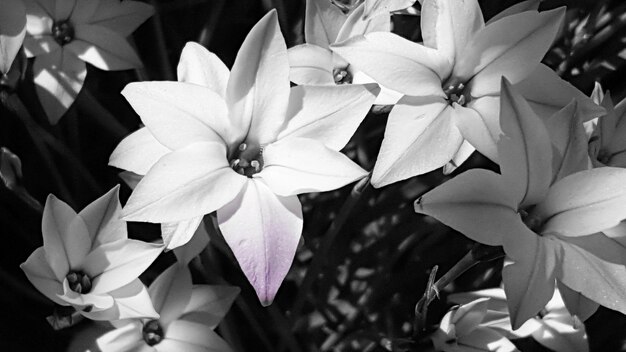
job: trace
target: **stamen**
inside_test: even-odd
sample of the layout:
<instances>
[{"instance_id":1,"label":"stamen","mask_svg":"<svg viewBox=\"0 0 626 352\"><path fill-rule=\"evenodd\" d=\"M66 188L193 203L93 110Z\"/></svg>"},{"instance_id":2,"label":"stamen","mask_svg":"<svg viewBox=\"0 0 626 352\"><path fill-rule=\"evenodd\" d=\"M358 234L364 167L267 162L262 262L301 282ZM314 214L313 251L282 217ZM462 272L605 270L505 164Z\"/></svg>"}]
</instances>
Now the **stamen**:
<instances>
[{"instance_id":1,"label":"stamen","mask_svg":"<svg viewBox=\"0 0 626 352\"><path fill-rule=\"evenodd\" d=\"M164 334L163 330L158 321L159 320L149 320L144 326L142 331L144 340L149 346L153 346L159 343L163 340Z\"/></svg>"},{"instance_id":2,"label":"stamen","mask_svg":"<svg viewBox=\"0 0 626 352\"><path fill-rule=\"evenodd\" d=\"M69 286L71 290L80 294L89 293L92 287L91 279L85 274L79 271L72 271L67 274L66 278L68 281Z\"/></svg>"},{"instance_id":3,"label":"stamen","mask_svg":"<svg viewBox=\"0 0 626 352\"><path fill-rule=\"evenodd\" d=\"M245 143L243 143L239 145L238 150L241 152L245 151L247 148L247 144Z\"/></svg>"},{"instance_id":4,"label":"stamen","mask_svg":"<svg viewBox=\"0 0 626 352\"><path fill-rule=\"evenodd\" d=\"M228 165L236 172L247 177L251 177L262 170L263 164L262 154L263 150L261 146L250 145L246 143L241 143L234 152Z\"/></svg>"},{"instance_id":5,"label":"stamen","mask_svg":"<svg viewBox=\"0 0 626 352\"><path fill-rule=\"evenodd\" d=\"M58 44L62 46L67 44L74 40L75 34L74 28L68 20L54 22L52 29L52 35L54 39Z\"/></svg>"},{"instance_id":6,"label":"stamen","mask_svg":"<svg viewBox=\"0 0 626 352\"><path fill-rule=\"evenodd\" d=\"M464 90L466 87L464 83L459 83L455 85L450 85L444 89L444 93L446 94L448 98L447 100L451 103L456 103L463 106L469 102L469 97Z\"/></svg>"},{"instance_id":7,"label":"stamen","mask_svg":"<svg viewBox=\"0 0 626 352\"><path fill-rule=\"evenodd\" d=\"M353 79L353 78L348 70L348 66L344 68L337 68L333 69L333 76L334 80L337 85L346 84L351 84Z\"/></svg>"}]
</instances>

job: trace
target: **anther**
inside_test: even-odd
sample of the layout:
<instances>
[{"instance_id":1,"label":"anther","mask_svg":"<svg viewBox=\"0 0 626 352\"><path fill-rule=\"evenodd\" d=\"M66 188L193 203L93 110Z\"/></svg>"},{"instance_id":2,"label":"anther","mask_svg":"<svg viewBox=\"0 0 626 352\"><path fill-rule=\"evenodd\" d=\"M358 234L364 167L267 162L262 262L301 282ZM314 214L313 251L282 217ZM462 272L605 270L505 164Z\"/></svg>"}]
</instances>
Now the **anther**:
<instances>
[{"instance_id":1,"label":"anther","mask_svg":"<svg viewBox=\"0 0 626 352\"><path fill-rule=\"evenodd\" d=\"M348 67L343 68L335 68L333 71L333 78L335 82L337 85L346 84L351 84L353 79L352 75L351 75L348 70Z\"/></svg>"},{"instance_id":2,"label":"anther","mask_svg":"<svg viewBox=\"0 0 626 352\"><path fill-rule=\"evenodd\" d=\"M54 39L58 44L62 46L67 44L74 40L75 33L74 29L72 25L68 20L54 22L52 29L52 35Z\"/></svg>"},{"instance_id":3,"label":"anther","mask_svg":"<svg viewBox=\"0 0 626 352\"><path fill-rule=\"evenodd\" d=\"M164 334L163 330L158 321L159 320L151 320L144 324L142 331L144 340L149 346L153 346L159 343L163 340Z\"/></svg>"},{"instance_id":4,"label":"anther","mask_svg":"<svg viewBox=\"0 0 626 352\"><path fill-rule=\"evenodd\" d=\"M247 148L247 144L245 143L243 143L239 145L238 150L241 152L245 151Z\"/></svg>"},{"instance_id":5,"label":"anther","mask_svg":"<svg viewBox=\"0 0 626 352\"><path fill-rule=\"evenodd\" d=\"M91 279L85 274L81 272L71 271L73 272L68 273L66 277L68 283L71 290L80 294L82 294L90 292L92 287Z\"/></svg>"}]
</instances>

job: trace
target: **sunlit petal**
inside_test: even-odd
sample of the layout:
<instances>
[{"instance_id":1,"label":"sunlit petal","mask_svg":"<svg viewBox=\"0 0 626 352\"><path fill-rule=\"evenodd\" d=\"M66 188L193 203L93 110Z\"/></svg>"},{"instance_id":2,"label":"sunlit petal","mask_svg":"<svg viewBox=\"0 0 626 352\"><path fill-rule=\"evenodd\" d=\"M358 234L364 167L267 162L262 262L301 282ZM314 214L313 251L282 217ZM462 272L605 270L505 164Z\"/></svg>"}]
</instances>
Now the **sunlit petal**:
<instances>
[{"instance_id":1,"label":"sunlit petal","mask_svg":"<svg viewBox=\"0 0 626 352\"><path fill-rule=\"evenodd\" d=\"M57 278L46 260L44 247L40 247L33 252L26 261L19 266L25 273L28 279L41 293L54 302L61 305L68 305L57 296L63 294L63 288L60 281Z\"/></svg>"},{"instance_id":2,"label":"sunlit petal","mask_svg":"<svg viewBox=\"0 0 626 352\"><path fill-rule=\"evenodd\" d=\"M103 27L84 24L77 24L75 27L76 39L65 46L67 50L70 50L81 59L103 70L124 70L142 67L141 61L134 49L130 45L126 39L114 31Z\"/></svg>"},{"instance_id":3,"label":"sunlit petal","mask_svg":"<svg viewBox=\"0 0 626 352\"><path fill-rule=\"evenodd\" d=\"M200 322L210 328L215 328L224 317L239 294L241 290L237 287L232 286L198 285L193 287L190 300L185 308L181 319L192 321Z\"/></svg>"},{"instance_id":4,"label":"sunlit petal","mask_svg":"<svg viewBox=\"0 0 626 352\"><path fill-rule=\"evenodd\" d=\"M119 184L78 213L83 220L87 227L92 243L91 248L94 248L102 244L118 240L127 238L126 222L122 221L120 217L121 209L121 205L119 201Z\"/></svg>"},{"instance_id":5,"label":"sunlit petal","mask_svg":"<svg viewBox=\"0 0 626 352\"><path fill-rule=\"evenodd\" d=\"M190 240L183 245L174 249L173 251L176 257L178 262L188 264L203 251L209 243L209 236L207 232L206 227L202 222L203 217L200 217L187 220L181 223L171 224L161 224L162 235L164 238L169 237L173 237L176 235L167 235L167 231L171 231L168 226L174 226L178 232L182 226L186 231L190 231L195 226L196 228ZM164 239L166 246L168 242Z\"/></svg>"},{"instance_id":6,"label":"sunlit petal","mask_svg":"<svg viewBox=\"0 0 626 352\"><path fill-rule=\"evenodd\" d=\"M72 249L79 244L69 243L65 243L72 238L67 232L76 216L75 211L68 205L51 194L48 197L44 209L42 223L43 245L46 259L56 276L58 281L62 282L70 269L70 265L67 250ZM82 248L82 241L80 246Z\"/></svg>"},{"instance_id":7,"label":"sunlit petal","mask_svg":"<svg viewBox=\"0 0 626 352\"><path fill-rule=\"evenodd\" d=\"M288 49L288 53L290 68L290 80L296 84L301 85L335 85L332 72L333 64L333 55L330 50L316 45L308 44L301 44Z\"/></svg>"},{"instance_id":8,"label":"sunlit petal","mask_svg":"<svg viewBox=\"0 0 626 352\"><path fill-rule=\"evenodd\" d=\"M177 248L186 244L189 242L199 228L203 218L203 216L198 216L188 219L174 222L162 223L161 226L162 238L167 249L172 249Z\"/></svg>"},{"instance_id":9,"label":"sunlit petal","mask_svg":"<svg viewBox=\"0 0 626 352\"><path fill-rule=\"evenodd\" d=\"M146 127L142 127L125 138L120 142L112 153L109 159L109 165L115 167L133 172L140 175L145 175L154 164L163 156L171 152L171 150L160 143L155 139L153 134Z\"/></svg>"},{"instance_id":10,"label":"sunlit petal","mask_svg":"<svg viewBox=\"0 0 626 352\"><path fill-rule=\"evenodd\" d=\"M55 0L23 0L26 10L27 21L26 25L27 33L32 36L37 36L45 34L50 34L53 22L54 15L53 15L55 3Z\"/></svg>"},{"instance_id":11,"label":"sunlit petal","mask_svg":"<svg viewBox=\"0 0 626 352\"><path fill-rule=\"evenodd\" d=\"M187 267L176 263L160 274L150 286L148 290L154 306L160 315L159 323L167 329L171 322L177 319L181 316L191 297L192 285L191 273Z\"/></svg>"},{"instance_id":12,"label":"sunlit petal","mask_svg":"<svg viewBox=\"0 0 626 352\"><path fill-rule=\"evenodd\" d=\"M374 32L389 32L391 28L391 17L388 13L366 19L365 19L364 14L365 4L359 5L349 13L334 42L338 43L354 36Z\"/></svg>"},{"instance_id":13,"label":"sunlit petal","mask_svg":"<svg viewBox=\"0 0 626 352\"><path fill-rule=\"evenodd\" d=\"M24 47L24 51L28 58L34 57L45 54L51 53L58 50L61 50L61 46L56 42L52 36L48 35L34 37L30 36L26 36L23 43Z\"/></svg>"},{"instance_id":14,"label":"sunlit petal","mask_svg":"<svg viewBox=\"0 0 626 352\"><path fill-rule=\"evenodd\" d=\"M134 351L132 352L144 351L140 349L141 345L147 346L144 341L142 335L142 323L138 321L128 324L127 324L117 329L111 331L103 335L96 339L96 346L103 352L127 352Z\"/></svg>"},{"instance_id":15,"label":"sunlit petal","mask_svg":"<svg viewBox=\"0 0 626 352\"><path fill-rule=\"evenodd\" d=\"M527 11L537 11L539 7L540 0L527 0L513 5L497 14L488 20L487 25L488 25L505 17Z\"/></svg>"},{"instance_id":16,"label":"sunlit petal","mask_svg":"<svg viewBox=\"0 0 626 352\"><path fill-rule=\"evenodd\" d=\"M316 45L324 48L328 48L330 44L335 43L338 35L347 17L341 10L330 1L324 0L306 0L305 27L304 31L306 43Z\"/></svg>"},{"instance_id":17,"label":"sunlit petal","mask_svg":"<svg viewBox=\"0 0 626 352\"><path fill-rule=\"evenodd\" d=\"M208 88L219 94L224 99L226 95L226 89L230 73L229 69L226 66L217 56L198 43L192 42L188 42L183 49L177 69L178 80L182 82L197 84Z\"/></svg>"},{"instance_id":18,"label":"sunlit petal","mask_svg":"<svg viewBox=\"0 0 626 352\"><path fill-rule=\"evenodd\" d=\"M172 322L168 327L166 331L166 340L172 340L179 341L184 343L203 347L202 351L218 352L226 352L231 351L230 346L218 335L205 325L200 324L183 320L178 320ZM186 345L180 345L178 351L189 351L182 347Z\"/></svg>"}]
</instances>

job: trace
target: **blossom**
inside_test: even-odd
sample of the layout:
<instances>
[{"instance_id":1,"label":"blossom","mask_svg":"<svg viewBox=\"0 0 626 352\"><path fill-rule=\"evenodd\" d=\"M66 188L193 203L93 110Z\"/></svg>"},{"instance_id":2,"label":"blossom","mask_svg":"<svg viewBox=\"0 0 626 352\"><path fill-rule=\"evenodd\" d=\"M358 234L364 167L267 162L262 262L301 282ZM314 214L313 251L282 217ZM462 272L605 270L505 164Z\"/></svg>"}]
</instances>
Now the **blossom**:
<instances>
[{"instance_id":1,"label":"blossom","mask_svg":"<svg viewBox=\"0 0 626 352\"><path fill-rule=\"evenodd\" d=\"M568 312L558 288L554 293L553 297L541 311L539 315L532 317L516 330L512 330L504 290L500 288L494 288L476 291L452 294L447 297L449 301L458 304L466 304L481 298L489 298L487 308L489 312L480 325L494 329L510 339L521 338L531 336L540 344L556 352L587 352L589 348L584 326L579 320Z\"/></svg>"},{"instance_id":2,"label":"blossom","mask_svg":"<svg viewBox=\"0 0 626 352\"><path fill-rule=\"evenodd\" d=\"M364 11L363 16L366 20L381 14L394 12L407 9L411 7L417 0L364 0ZM419 3L422 4L424 0L419 0Z\"/></svg>"},{"instance_id":3,"label":"blossom","mask_svg":"<svg viewBox=\"0 0 626 352\"><path fill-rule=\"evenodd\" d=\"M514 344L506 338L506 335L484 323L484 320L493 319L493 315L499 316L496 312L488 311L489 298L481 298L462 305L453 307L443 318L438 329L431 337L434 346L437 351L454 352L464 352L487 351L507 352L518 351Z\"/></svg>"},{"instance_id":4,"label":"blossom","mask_svg":"<svg viewBox=\"0 0 626 352\"><path fill-rule=\"evenodd\" d=\"M601 105L606 108L606 114L598 118L589 141L589 156L594 167L608 166L621 167L626 167L626 100L623 100L615 106L614 105L609 92L601 99Z\"/></svg>"},{"instance_id":5,"label":"blossom","mask_svg":"<svg viewBox=\"0 0 626 352\"><path fill-rule=\"evenodd\" d=\"M503 279L514 330L541 310L552 297L557 280L561 292L568 291L563 297L569 310L583 320L590 315L590 300L619 311L626 312L626 248L623 243L623 235L609 230L626 218L626 208L622 206L626 199L626 169L609 167L587 170L585 139L576 137L575 130L564 123L564 134L552 136L553 144L544 124L519 94L513 91L511 85L503 79L502 110L500 116L503 133L497 145L501 156L501 175L485 170L470 170L434 189L415 202L416 211L432 216L472 239L488 245L503 246L507 259L503 272ZM552 118L557 120L567 115L559 113ZM577 125L582 129L580 118Z\"/></svg>"},{"instance_id":6,"label":"blossom","mask_svg":"<svg viewBox=\"0 0 626 352\"><path fill-rule=\"evenodd\" d=\"M359 4L348 13L344 13L341 9L329 0L307 0L304 24L305 43L288 49L291 81L299 85L328 85L358 83L374 83L371 78L356 70L340 56L330 50L330 45L344 41L354 36L378 31L385 32L390 32L391 19L388 12L367 19L363 19L366 3ZM375 103L380 104L394 104L401 97L399 93L383 88Z\"/></svg>"},{"instance_id":7,"label":"blossom","mask_svg":"<svg viewBox=\"0 0 626 352\"><path fill-rule=\"evenodd\" d=\"M515 84L528 80L522 90L532 95L533 108L547 117L574 98L581 99L581 108L596 108L589 99L561 79L550 69L539 63L555 38L564 14L564 8L543 12L517 7L485 24L477 1L425 0L422 6L421 26L424 44L414 43L395 34L378 32L355 37L331 48L353 65L382 85L404 94L389 115L383 142L372 174L372 185L379 187L434 170L452 161L452 168L461 164L476 149L493 161L498 162L496 143L500 130L498 122L500 83L502 75Z\"/></svg>"},{"instance_id":8,"label":"blossom","mask_svg":"<svg viewBox=\"0 0 626 352\"><path fill-rule=\"evenodd\" d=\"M62 306L73 306L81 314L90 319L99 320L122 319L132 317L158 317L151 304L146 289L137 278L156 258L162 251L162 245L127 239L126 223L120 219L121 208L118 198L119 187L116 187L77 214L65 203L50 195L45 204L42 226L43 246L35 250L21 267L32 284L49 299Z\"/></svg>"},{"instance_id":9,"label":"blossom","mask_svg":"<svg viewBox=\"0 0 626 352\"><path fill-rule=\"evenodd\" d=\"M187 242L204 215L216 211L219 228L263 304L271 303L292 262L302 231L302 208L296 195L305 192L332 190L364 177L367 173L340 152L369 110L378 89L373 85L356 85L313 87L301 86L290 88L287 50L279 29L275 11L271 11L253 28L240 49L231 73L217 57L197 44L190 43L184 48L178 68L179 82L146 82L129 84L122 93L138 113L146 126L122 141L111 156L109 164L145 176L137 185L123 211L124 219L164 223L181 222L188 228L165 240L168 247L173 248Z\"/></svg>"},{"instance_id":10,"label":"blossom","mask_svg":"<svg viewBox=\"0 0 626 352\"><path fill-rule=\"evenodd\" d=\"M76 98L82 88L87 72L86 62L102 70L122 70L142 67L141 62L135 51L125 38L153 14L152 6L137 1L99 0L88 1L70 0L51 0L47 1L25 0L27 18L27 36L24 42L24 48L28 57L35 57L33 71L37 94L52 124L56 124Z\"/></svg>"},{"instance_id":11,"label":"blossom","mask_svg":"<svg viewBox=\"0 0 626 352\"><path fill-rule=\"evenodd\" d=\"M150 286L148 290L153 303L160 316L156 319L131 320L117 323L118 328L107 333L97 339L96 344L101 352L159 351L232 351L227 343L217 334L213 330L226 314L239 292L238 287L224 286L193 285L190 272L186 266L179 264L175 264L163 272Z\"/></svg>"},{"instance_id":12,"label":"blossom","mask_svg":"<svg viewBox=\"0 0 626 352\"><path fill-rule=\"evenodd\" d=\"M25 8L22 0L3 0L0 4L0 81L8 74L13 62L21 47L24 39L26 28L26 19Z\"/></svg>"}]
</instances>

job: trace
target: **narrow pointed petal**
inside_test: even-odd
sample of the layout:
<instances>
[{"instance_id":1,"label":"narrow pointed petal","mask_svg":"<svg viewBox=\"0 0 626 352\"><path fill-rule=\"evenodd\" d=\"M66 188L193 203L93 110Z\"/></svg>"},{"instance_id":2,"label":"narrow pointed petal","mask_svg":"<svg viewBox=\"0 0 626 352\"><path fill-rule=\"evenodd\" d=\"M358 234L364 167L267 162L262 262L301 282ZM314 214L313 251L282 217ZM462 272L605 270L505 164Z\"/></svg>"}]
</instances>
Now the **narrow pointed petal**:
<instances>
[{"instance_id":1,"label":"narrow pointed petal","mask_svg":"<svg viewBox=\"0 0 626 352\"><path fill-rule=\"evenodd\" d=\"M198 224L194 226L197 228L188 242L181 246L174 249L173 251L176 257L177 261L184 264L188 264L204 250L209 243L209 236L207 232L206 227L202 222L203 217L199 217L199 219L191 219L183 222L182 226L186 227L190 231L194 222L197 220ZM167 224L162 224L161 227L163 237L165 237Z\"/></svg>"},{"instance_id":2,"label":"narrow pointed petal","mask_svg":"<svg viewBox=\"0 0 626 352\"><path fill-rule=\"evenodd\" d=\"M289 270L301 237L302 225L302 211L300 203L296 196L282 197L275 195L261 180L253 179L247 182L245 189L233 201L217 211L219 226L227 243L233 251L241 268L256 292L259 299L263 305L271 304L285 276Z\"/></svg>"},{"instance_id":3,"label":"narrow pointed petal","mask_svg":"<svg viewBox=\"0 0 626 352\"><path fill-rule=\"evenodd\" d=\"M240 288L232 286L202 285L198 285L193 288L190 301L185 308L181 319L192 321L201 322L211 329L215 328L227 313L240 292Z\"/></svg>"},{"instance_id":4,"label":"narrow pointed petal","mask_svg":"<svg viewBox=\"0 0 626 352\"><path fill-rule=\"evenodd\" d=\"M94 14L101 2L108 2L104 1L96 0L98 1L76 1L74 6L71 11L71 15L69 19L72 24L82 24L87 23Z\"/></svg>"},{"instance_id":5,"label":"narrow pointed petal","mask_svg":"<svg viewBox=\"0 0 626 352\"><path fill-rule=\"evenodd\" d=\"M592 100L579 90L568 82L562 79L551 69L543 64L539 64L537 67L527 78L515 85L515 89L528 101L535 112L542 118L548 118L570 103L574 99L577 101L579 110L584 122L604 114L604 108L595 104Z\"/></svg>"},{"instance_id":6,"label":"narrow pointed petal","mask_svg":"<svg viewBox=\"0 0 626 352\"><path fill-rule=\"evenodd\" d=\"M565 241L560 241L562 257L558 278L566 285L575 291L581 292L586 297L608 308L626 313L626 265L625 267L626 249L615 241L601 234L575 238L569 238Z\"/></svg>"},{"instance_id":7,"label":"narrow pointed petal","mask_svg":"<svg viewBox=\"0 0 626 352\"><path fill-rule=\"evenodd\" d=\"M417 0L365 0L364 5L365 9L363 15L366 20L373 17L386 13L390 13L396 11L402 10L412 6Z\"/></svg>"},{"instance_id":8,"label":"narrow pointed petal","mask_svg":"<svg viewBox=\"0 0 626 352\"><path fill-rule=\"evenodd\" d=\"M46 113L51 124L56 124L67 110L73 103L82 87L87 73L85 62L80 60L71 52L63 48L47 54L39 56L34 60L33 70L34 80L38 97Z\"/></svg>"},{"instance_id":9,"label":"narrow pointed petal","mask_svg":"<svg viewBox=\"0 0 626 352\"><path fill-rule=\"evenodd\" d=\"M25 7L21 0L5 0L0 5L0 73L6 74L11 67L12 63L20 49L26 33L26 16Z\"/></svg>"},{"instance_id":10,"label":"narrow pointed petal","mask_svg":"<svg viewBox=\"0 0 626 352\"><path fill-rule=\"evenodd\" d=\"M290 88L289 75L289 63L285 41L280 31L276 11L272 10L267 14L255 25L246 38L239 51L232 69L227 89L227 100L234 122L235 130L240 131L249 142L263 145L274 141L285 120L289 97Z\"/></svg>"},{"instance_id":11,"label":"narrow pointed petal","mask_svg":"<svg viewBox=\"0 0 626 352\"><path fill-rule=\"evenodd\" d=\"M131 283L109 293L114 300L113 307L104 312L97 312L97 320L112 320L135 319L154 319L159 317L152 304L151 299L146 288L138 278L131 282ZM89 312L82 314L91 319Z\"/></svg>"},{"instance_id":12,"label":"narrow pointed petal","mask_svg":"<svg viewBox=\"0 0 626 352\"><path fill-rule=\"evenodd\" d=\"M288 53L290 68L290 80L297 85L335 85L332 72L333 66L333 54L329 49L310 44L301 44L288 49Z\"/></svg>"},{"instance_id":13,"label":"narrow pointed petal","mask_svg":"<svg viewBox=\"0 0 626 352\"><path fill-rule=\"evenodd\" d=\"M140 58L124 37L113 31L103 27L82 24L75 26L76 35L76 39L63 48L72 52L81 59L103 70L124 70L128 69L139 68L143 66Z\"/></svg>"},{"instance_id":14,"label":"narrow pointed petal","mask_svg":"<svg viewBox=\"0 0 626 352\"><path fill-rule=\"evenodd\" d=\"M444 175L448 175L452 173L470 157L476 149L465 139L454 156L446 165L444 165L443 171Z\"/></svg>"},{"instance_id":15,"label":"narrow pointed petal","mask_svg":"<svg viewBox=\"0 0 626 352\"><path fill-rule=\"evenodd\" d=\"M390 32L391 28L391 18L390 14L382 14L378 16L367 19L364 18L364 14L365 4L363 4L358 6L350 12L336 38L335 42L338 43L357 35L361 35L373 32Z\"/></svg>"},{"instance_id":16,"label":"narrow pointed petal","mask_svg":"<svg viewBox=\"0 0 626 352\"><path fill-rule=\"evenodd\" d=\"M92 278L92 289L90 293L99 294L110 292L128 284L137 278L157 257L163 250L162 244L155 244L134 240L119 240L114 242L103 244L97 248L87 256L81 266L84 272Z\"/></svg>"},{"instance_id":17,"label":"narrow pointed petal","mask_svg":"<svg viewBox=\"0 0 626 352\"><path fill-rule=\"evenodd\" d=\"M331 49L345 59L358 70L363 72L382 85L407 95L416 96L439 96L445 99L445 95L441 87L442 81L449 73L451 68L448 62L435 50L410 41L392 33L379 32L361 36L356 36L337 45L333 45Z\"/></svg>"},{"instance_id":18,"label":"narrow pointed petal","mask_svg":"<svg viewBox=\"0 0 626 352\"><path fill-rule=\"evenodd\" d=\"M502 88L500 122L503 134L498 143L499 156L501 172L506 183L512 189L516 199L521 206L533 205L538 203L544 198L552 179L552 158L550 138L544 124L532 110L527 102L511 87L510 83L502 78Z\"/></svg>"},{"instance_id":19,"label":"narrow pointed petal","mask_svg":"<svg viewBox=\"0 0 626 352\"><path fill-rule=\"evenodd\" d=\"M142 335L142 322L136 321L129 324L127 324L117 329L110 331L96 339L96 344L100 351L105 352L113 352L128 351L145 352L153 350L153 349L145 344ZM149 350L145 350L141 346L149 347Z\"/></svg>"},{"instance_id":20,"label":"narrow pointed petal","mask_svg":"<svg viewBox=\"0 0 626 352\"><path fill-rule=\"evenodd\" d=\"M312 192L322 192L337 189L362 178L368 173L343 154L327 147L315 140L303 138L295 138L291 137L269 145L264 148L263 156L265 165L262 171L255 176L261 178L274 193L283 197Z\"/></svg>"},{"instance_id":21,"label":"narrow pointed petal","mask_svg":"<svg viewBox=\"0 0 626 352\"><path fill-rule=\"evenodd\" d=\"M526 227L522 222L517 210L511 207L509 191L503 182L501 176L490 171L479 169L472 169L450 180L419 198L415 203L415 211L430 216L460 232L474 240L487 245L502 245L502 236L523 231Z\"/></svg>"},{"instance_id":22,"label":"narrow pointed petal","mask_svg":"<svg viewBox=\"0 0 626 352\"><path fill-rule=\"evenodd\" d=\"M195 84L206 87L219 94L222 98L226 98L226 89L230 75L230 71L222 61L214 54L198 43L192 42L188 42L183 49L177 69L178 81Z\"/></svg>"},{"instance_id":23,"label":"narrow pointed petal","mask_svg":"<svg viewBox=\"0 0 626 352\"><path fill-rule=\"evenodd\" d=\"M451 64L457 61L461 61L460 57L465 50L463 49L477 32L484 28L484 20L477 0L425 0L422 6L421 21L422 34L424 41L424 45L430 48L434 48L448 59Z\"/></svg>"},{"instance_id":24,"label":"narrow pointed petal","mask_svg":"<svg viewBox=\"0 0 626 352\"><path fill-rule=\"evenodd\" d=\"M162 238L167 249L174 249L187 244L192 238L199 228L203 218L203 216L196 217L180 221L167 223L162 223L161 226Z\"/></svg>"},{"instance_id":25,"label":"narrow pointed petal","mask_svg":"<svg viewBox=\"0 0 626 352\"><path fill-rule=\"evenodd\" d=\"M54 9L52 14L54 19L68 19L72 13L73 10L76 5L77 0L68 0L66 1L55 1L55 4Z\"/></svg>"},{"instance_id":26,"label":"narrow pointed petal","mask_svg":"<svg viewBox=\"0 0 626 352\"><path fill-rule=\"evenodd\" d=\"M154 164L162 157L171 152L171 150L158 142L148 128L142 127L125 138L121 141L112 153L109 159L109 165L114 167L133 172L140 175L145 175Z\"/></svg>"},{"instance_id":27,"label":"narrow pointed petal","mask_svg":"<svg viewBox=\"0 0 626 352\"><path fill-rule=\"evenodd\" d=\"M528 229L523 232L509 232L504 235L504 249L508 256L512 258L514 263L505 264L503 271L504 288L506 293L513 331L520 328L525 321L534 316L548 303L554 294L555 286L555 267L558 260L557 255L557 248L554 240L541 238Z\"/></svg>"},{"instance_id":28,"label":"narrow pointed petal","mask_svg":"<svg viewBox=\"0 0 626 352\"><path fill-rule=\"evenodd\" d=\"M500 97L487 96L479 98L470 102L466 108L454 103L455 112L453 116L456 125L467 142L475 148L483 155L493 161L498 162L498 153L497 142L502 132L500 126L499 118L500 108Z\"/></svg>"},{"instance_id":29,"label":"narrow pointed petal","mask_svg":"<svg viewBox=\"0 0 626 352\"><path fill-rule=\"evenodd\" d=\"M369 111L380 89L374 84L366 85L346 85L322 87L308 86L300 86L292 88L288 113L289 119L285 127L278 136L279 141L290 138L309 138L321 142L329 148L336 150L342 149L348 142Z\"/></svg>"},{"instance_id":30,"label":"narrow pointed petal","mask_svg":"<svg viewBox=\"0 0 626 352\"><path fill-rule=\"evenodd\" d=\"M156 223L181 221L200 216L213 212L232 200L245 184L247 178L234 172L228 165L224 146L213 142L196 143L171 153L160 159L148 173L139 183L132 194L122 212L125 220L147 221Z\"/></svg>"},{"instance_id":31,"label":"narrow pointed petal","mask_svg":"<svg viewBox=\"0 0 626 352\"><path fill-rule=\"evenodd\" d=\"M506 17L487 26L483 30L479 31L467 45L468 50L465 54L464 58L455 65L453 75L462 81L472 78L471 87L471 95L477 97L497 93L500 88L500 82L502 75L513 83L517 83L529 76L536 68L551 45L560 27L564 13L564 7L559 9L537 13L533 11L528 11ZM510 28L517 29L511 32Z\"/></svg>"},{"instance_id":32,"label":"narrow pointed petal","mask_svg":"<svg viewBox=\"0 0 626 352\"><path fill-rule=\"evenodd\" d=\"M45 0L41 1L35 0L23 0L26 9L27 19L26 25L27 33L31 36L37 36L45 34L50 34L53 22L54 0Z\"/></svg>"},{"instance_id":33,"label":"narrow pointed petal","mask_svg":"<svg viewBox=\"0 0 626 352\"><path fill-rule=\"evenodd\" d=\"M139 115L148 129L161 144L170 149L175 150L189 145L196 142L206 142L211 141L227 143L232 140L230 131L231 127L228 118L228 109L223 99L216 93L205 87L187 83L175 82L141 82L128 84L122 92L124 96Z\"/></svg>"},{"instance_id":34,"label":"narrow pointed petal","mask_svg":"<svg viewBox=\"0 0 626 352\"><path fill-rule=\"evenodd\" d=\"M25 54L29 58L51 53L61 49L61 47L54 39L51 35L44 35L35 37L29 36L25 36L23 45Z\"/></svg>"},{"instance_id":35,"label":"narrow pointed petal","mask_svg":"<svg viewBox=\"0 0 626 352\"><path fill-rule=\"evenodd\" d=\"M390 113L380 151L373 172L372 183L376 188L431 171L445 165L454 155L462 143L462 137L454 123L451 109L442 99L431 97L427 98L403 97Z\"/></svg>"},{"instance_id":36,"label":"narrow pointed petal","mask_svg":"<svg viewBox=\"0 0 626 352\"><path fill-rule=\"evenodd\" d=\"M595 313L599 307L599 304L586 297L579 292L573 290L559 280L557 280L557 285L568 312L579 319L583 322L585 321Z\"/></svg>"},{"instance_id":37,"label":"narrow pointed petal","mask_svg":"<svg viewBox=\"0 0 626 352\"><path fill-rule=\"evenodd\" d=\"M517 14L522 12L529 11L538 11L539 6L540 4L540 0L527 0L513 5L497 14L489 20L486 24L488 25L501 19L505 17Z\"/></svg>"},{"instance_id":38,"label":"narrow pointed petal","mask_svg":"<svg viewBox=\"0 0 626 352\"><path fill-rule=\"evenodd\" d=\"M174 352L178 351L201 352L231 352L232 350L228 343L222 339L219 335L201 324L196 323L183 320L178 320L173 322L168 326L166 334L166 339L156 346L159 352Z\"/></svg>"},{"instance_id":39,"label":"narrow pointed petal","mask_svg":"<svg viewBox=\"0 0 626 352\"><path fill-rule=\"evenodd\" d=\"M29 280L41 293L54 302L61 305L68 305L57 296L63 294L63 288L61 283L57 278L55 274L50 267L46 259L45 251L43 247L39 247L32 253L26 261L19 266L24 272Z\"/></svg>"},{"instance_id":40,"label":"narrow pointed petal","mask_svg":"<svg viewBox=\"0 0 626 352\"><path fill-rule=\"evenodd\" d=\"M91 248L94 248L102 244L118 240L127 238L127 233L126 222L122 221L120 217L121 213L121 205L119 201L119 185L118 185L83 209L78 215L82 218L87 227L90 238L92 242Z\"/></svg>"},{"instance_id":41,"label":"narrow pointed petal","mask_svg":"<svg viewBox=\"0 0 626 352\"><path fill-rule=\"evenodd\" d=\"M304 31L306 43L316 45L326 49L331 44L336 42L337 36L347 17L339 8L330 1L324 0L306 0L306 9L304 23L305 27Z\"/></svg>"},{"instance_id":42,"label":"narrow pointed petal","mask_svg":"<svg viewBox=\"0 0 626 352\"><path fill-rule=\"evenodd\" d=\"M570 237L585 236L617 226L621 220L626 219L626 186L626 169L609 167L605 167L579 172L561 179L550 188L543 202L538 205L533 212L542 219L544 219L544 224L541 229L542 234L557 234Z\"/></svg>"},{"instance_id":43,"label":"narrow pointed petal","mask_svg":"<svg viewBox=\"0 0 626 352\"><path fill-rule=\"evenodd\" d=\"M176 263L167 269L155 279L148 289L151 298L156 311L160 313L159 323L163 326L167 326L182 315L184 309L188 303L191 297L192 287L192 280L190 271L186 266Z\"/></svg>"},{"instance_id":44,"label":"narrow pointed petal","mask_svg":"<svg viewBox=\"0 0 626 352\"><path fill-rule=\"evenodd\" d=\"M118 33L123 37L127 37L133 32L154 13L154 9L151 5L138 1L132 1L126 0L121 2L115 1L100 1L98 6L89 20L90 24L110 29Z\"/></svg>"}]
</instances>

